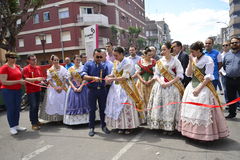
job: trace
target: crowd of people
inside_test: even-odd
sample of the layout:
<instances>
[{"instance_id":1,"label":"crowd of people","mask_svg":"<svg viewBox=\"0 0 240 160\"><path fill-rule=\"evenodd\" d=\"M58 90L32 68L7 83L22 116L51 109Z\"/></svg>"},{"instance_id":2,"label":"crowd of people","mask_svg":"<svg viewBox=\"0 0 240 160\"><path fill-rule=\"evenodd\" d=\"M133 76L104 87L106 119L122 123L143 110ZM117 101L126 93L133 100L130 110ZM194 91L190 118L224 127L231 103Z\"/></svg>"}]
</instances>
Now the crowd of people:
<instances>
[{"instance_id":1,"label":"crowd of people","mask_svg":"<svg viewBox=\"0 0 240 160\"><path fill-rule=\"evenodd\" d=\"M167 42L161 46L161 56L158 55L156 47L152 46L146 48L141 54L137 53L137 49L134 45L129 47L129 56L125 56L125 50L121 47L114 47L109 41L106 45L106 48L98 48L93 51L93 60L87 61L77 54L71 60L68 56L65 60L66 66L59 65L59 59L56 55L52 55L50 59L52 65L47 71L47 78L44 79L39 66L37 66L37 60L35 55L27 55L28 65L22 69L16 64L16 54L7 52L6 57L7 62L0 69L0 77L2 84L1 89L5 104L7 107L7 118L9 125L11 134L14 135L27 129L19 126L21 95L21 85L25 85L30 105L29 117L33 130L40 130L42 123L38 122L41 119L51 122L62 122L67 125L89 124L89 136L95 136L95 121L99 118L102 131L107 134L111 134L109 128L114 129L120 134L131 134L132 131L142 125L148 125L150 129L156 129L161 131L165 134L171 135L178 131L184 136L194 139L205 141L212 141L229 136L229 132L223 112L221 107L202 107L191 103L197 103L217 106L221 105L217 91L217 87L220 83L220 78L223 87L226 103L231 101L239 97L240 91L240 39L234 36L230 41L223 43L223 52L221 53L213 48L214 40L210 38L206 39L205 44L199 41L196 42L191 45L189 54L183 51L181 42L175 41L171 43ZM41 86L38 85L44 80L47 80L48 85L42 105L40 107L40 98ZM229 105L229 114L225 118L232 118L236 117L237 103ZM174 102L178 103L170 104Z\"/></svg>"}]
</instances>

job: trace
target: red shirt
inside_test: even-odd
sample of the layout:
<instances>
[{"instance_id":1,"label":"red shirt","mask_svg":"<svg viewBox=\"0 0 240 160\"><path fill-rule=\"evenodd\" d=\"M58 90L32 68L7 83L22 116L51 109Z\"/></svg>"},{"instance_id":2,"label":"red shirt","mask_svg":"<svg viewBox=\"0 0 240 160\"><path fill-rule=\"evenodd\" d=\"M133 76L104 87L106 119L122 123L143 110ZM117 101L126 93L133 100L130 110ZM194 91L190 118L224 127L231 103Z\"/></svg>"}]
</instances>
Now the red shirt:
<instances>
[{"instance_id":1,"label":"red shirt","mask_svg":"<svg viewBox=\"0 0 240 160\"><path fill-rule=\"evenodd\" d=\"M19 66L17 65L15 65L15 68L12 68L10 67L7 64L3 65L0 69L0 74L7 74L7 80L20 80L22 77L21 71ZM7 85L3 85L2 83L1 88L4 89L2 88L8 89L17 90L21 89L21 84Z\"/></svg>"},{"instance_id":2,"label":"red shirt","mask_svg":"<svg viewBox=\"0 0 240 160\"><path fill-rule=\"evenodd\" d=\"M30 65L27 65L25 68L24 66L23 73L24 78L30 78L43 77L41 70L42 69L38 66L34 67ZM26 84L26 93L32 93L41 91L41 87L35 86L31 84L27 83ZM38 81L33 82L36 84L37 84L41 83Z\"/></svg>"}]
</instances>

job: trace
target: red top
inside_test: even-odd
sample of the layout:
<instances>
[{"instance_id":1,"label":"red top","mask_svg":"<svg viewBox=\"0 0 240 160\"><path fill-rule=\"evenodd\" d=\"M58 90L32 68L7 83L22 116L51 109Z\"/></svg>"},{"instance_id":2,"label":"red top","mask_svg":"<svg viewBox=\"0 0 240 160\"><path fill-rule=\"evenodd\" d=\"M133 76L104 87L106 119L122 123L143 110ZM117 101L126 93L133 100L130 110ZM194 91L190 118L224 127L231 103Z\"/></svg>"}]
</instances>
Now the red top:
<instances>
[{"instance_id":1,"label":"red top","mask_svg":"<svg viewBox=\"0 0 240 160\"><path fill-rule=\"evenodd\" d=\"M25 68L24 66L23 73L24 78L30 78L43 77L41 70L42 69L38 66L34 67L30 65L27 65ZM26 84L26 93L32 93L41 91L41 87L35 86L31 84L27 83ZM33 82L36 84L37 84L41 83L38 81Z\"/></svg>"},{"instance_id":2,"label":"red top","mask_svg":"<svg viewBox=\"0 0 240 160\"><path fill-rule=\"evenodd\" d=\"M0 74L7 74L7 80L20 80L22 77L21 71L19 66L17 65L16 64L14 68L9 67L6 63L5 65L3 65L0 69ZM8 89L17 90L21 89L21 84L7 85L3 85L2 83L1 88L4 89L2 88Z\"/></svg>"}]
</instances>

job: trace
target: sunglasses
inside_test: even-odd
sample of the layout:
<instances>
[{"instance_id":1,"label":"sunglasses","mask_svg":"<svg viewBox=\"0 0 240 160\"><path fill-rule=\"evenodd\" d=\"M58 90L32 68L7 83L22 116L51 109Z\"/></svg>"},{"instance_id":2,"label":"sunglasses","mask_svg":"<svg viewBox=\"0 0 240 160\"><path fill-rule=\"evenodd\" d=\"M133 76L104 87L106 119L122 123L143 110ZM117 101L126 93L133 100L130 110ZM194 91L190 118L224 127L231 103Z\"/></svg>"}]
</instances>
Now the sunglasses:
<instances>
[{"instance_id":1,"label":"sunglasses","mask_svg":"<svg viewBox=\"0 0 240 160\"><path fill-rule=\"evenodd\" d=\"M213 44L211 43L204 43L208 45Z\"/></svg>"},{"instance_id":2,"label":"sunglasses","mask_svg":"<svg viewBox=\"0 0 240 160\"><path fill-rule=\"evenodd\" d=\"M8 58L14 59L18 58L16 57L10 57Z\"/></svg>"},{"instance_id":3,"label":"sunglasses","mask_svg":"<svg viewBox=\"0 0 240 160\"><path fill-rule=\"evenodd\" d=\"M102 59L104 57L100 56L96 56L97 59Z\"/></svg>"},{"instance_id":4,"label":"sunglasses","mask_svg":"<svg viewBox=\"0 0 240 160\"><path fill-rule=\"evenodd\" d=\"M224 47L228 47L230 45L221 45Z\"/></svg>"},{"instance_id":5,"label":"sunglasses","mask_svg":"<svg viewBox=\"0 0 240 160\"><path fill-rule=\"evenodd\" d=\"M231 44L239 44L239 42L231 42Z\"/></svg>"}]
</instances>

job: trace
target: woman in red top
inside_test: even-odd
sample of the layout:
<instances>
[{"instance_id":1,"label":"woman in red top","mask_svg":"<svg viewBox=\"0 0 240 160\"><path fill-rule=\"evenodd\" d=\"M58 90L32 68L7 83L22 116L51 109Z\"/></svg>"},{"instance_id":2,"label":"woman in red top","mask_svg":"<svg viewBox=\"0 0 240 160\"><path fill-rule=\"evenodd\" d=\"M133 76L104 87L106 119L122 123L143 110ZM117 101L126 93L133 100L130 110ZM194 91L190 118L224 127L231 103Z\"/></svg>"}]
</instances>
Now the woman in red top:
<instances>
[{"instance_id":1,"label":"woman in red top","mask_svg":"<svg viewBox=\"0 0 240 160\"><path fill-rule=\"evenodd\" d=\"M21 95L21 85L24 84L24 80L22 78L20 67L15 64L16 63L16 59L17 57L15 53L7 53L5 56L7 62L0 69L0 79L2 83L1 90L2 88L2 93L7 110L7 117L10 128L10 132L13 136L14 135L18 133L18 131L24 131L27 129L19 126L20 111Z\"/></svg>"}]
</instances>

